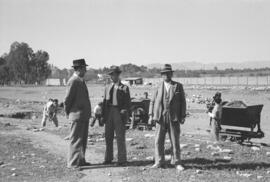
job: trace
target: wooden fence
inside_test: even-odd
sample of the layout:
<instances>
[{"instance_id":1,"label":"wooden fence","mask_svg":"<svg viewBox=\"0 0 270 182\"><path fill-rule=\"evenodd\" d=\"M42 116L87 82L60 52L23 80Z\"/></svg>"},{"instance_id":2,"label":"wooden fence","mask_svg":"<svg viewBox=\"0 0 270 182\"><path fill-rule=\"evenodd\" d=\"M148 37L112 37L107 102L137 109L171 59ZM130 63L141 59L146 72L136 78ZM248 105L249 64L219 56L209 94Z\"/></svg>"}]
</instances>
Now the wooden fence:
<instances>
[{"instance_id":1,"label":"wooden fence","mask_svg":"<svg viewBox=\"0 0 270 182\"><path fill-rule=\"evenodd\" d=\"M175 81L178 81L184 84L189 85L224 85L243 86L270 86L270 76L261 76L247 77L241 76L243 77L238 76L240 77L200 77L180 78L174 78ZM145 79L145 82L149 82L153 84L158 84L158 83L163 80L160 78L149 78Z\"/></svg>"}]
</instances>

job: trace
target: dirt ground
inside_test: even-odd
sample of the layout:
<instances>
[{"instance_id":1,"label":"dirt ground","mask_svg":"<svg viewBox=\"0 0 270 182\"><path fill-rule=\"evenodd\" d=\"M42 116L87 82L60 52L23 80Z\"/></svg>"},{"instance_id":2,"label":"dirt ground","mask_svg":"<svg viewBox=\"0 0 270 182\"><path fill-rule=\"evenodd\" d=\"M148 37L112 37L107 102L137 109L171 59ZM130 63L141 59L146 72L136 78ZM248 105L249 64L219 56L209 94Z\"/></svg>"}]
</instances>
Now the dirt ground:
<instances>
[{"instance_id":1,"label":"dirt ground","mask_svg":"<svg viewBox=\"0 0 270 182\"><path fill-rule=\"evenodd\" d=\"M188 102L188 108L190 115L181 129L182 160L186 168L184 172L178 173L172 168L154 170L149 168L153 163L154 131L139 131L137 130L127 131L127 136L128 158L129 164L127 167L105 166L101 165L104 157L105 146L104 137L104 128L96 127L89 129L89 139L86 159L93 164L91 167L77 171L73 171L66 169L66 158L68 141L62 139L69 134L70 123L59 113L60 128L56 128L49 122L45 131L39 131L40 121L40 116L44 102L49 98L57 98L61 101L64 97L65 91L65 87L25 87L27 88L2 87L0 90L0 115L3 114L21 111L34 111L35 115L22 119L6 118L4 117L0 118L0 181L216 181L221 179L224 181L270 181L270 157L267 156L267 152L270 152L269 143L270 124L268 122L270 115L269 111L270 107L270 93L246 90L222 90L224 100L243 100L249 104L264 104L264 108L262 114L262 128L266 135L265 139L257 140L253 140L255 145L240 145L229 142L224 142L218 145L212 142L208 132L209 119L205 111L205 105L191 102ZM99 85L90 85L89 89L92 105L94 105L102 99L103 87ZM186 88L187 98L200 94L204 97L211 97L217 90L195 89ZM130 89L132 97L140 97L144 91L152 92L153 88L138 87ZM169 161L170 146L168 140L166 140L166 159Z\"/></svg>"}]
</instances>

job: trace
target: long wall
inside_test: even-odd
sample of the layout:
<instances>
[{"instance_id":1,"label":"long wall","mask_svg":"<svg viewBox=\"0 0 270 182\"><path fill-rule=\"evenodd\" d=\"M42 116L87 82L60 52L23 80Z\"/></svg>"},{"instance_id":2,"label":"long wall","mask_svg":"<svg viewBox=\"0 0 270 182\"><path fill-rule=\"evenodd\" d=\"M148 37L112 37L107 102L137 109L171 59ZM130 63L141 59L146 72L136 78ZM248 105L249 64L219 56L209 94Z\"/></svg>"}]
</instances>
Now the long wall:
<instances>
[{"instance_id":1,"label":"long wall","mask_svg":"<svg viewBox=\"0 0 270 182\"><path fill-rule=\"evenodd\" d=\"M270 76L261 76L259 77L203 77L179 78L175 78L173 79L187 85L226 85L245 86L270 86ZM146 83L149 82L153 84L156 84L160 82L161 80L161 78L146 78L145 81Z\"/></svg>"}]
</instances>

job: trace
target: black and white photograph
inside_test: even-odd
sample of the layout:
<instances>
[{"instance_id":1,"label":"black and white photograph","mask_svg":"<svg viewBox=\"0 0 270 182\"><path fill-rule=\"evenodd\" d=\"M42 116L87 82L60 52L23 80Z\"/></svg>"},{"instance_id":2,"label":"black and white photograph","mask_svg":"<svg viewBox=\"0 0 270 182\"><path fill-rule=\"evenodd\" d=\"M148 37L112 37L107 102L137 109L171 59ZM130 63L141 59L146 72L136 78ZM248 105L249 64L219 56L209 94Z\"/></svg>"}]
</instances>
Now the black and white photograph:
<instances>
[{"instance_id":1,"label":"black and white photograph","mask_svg":"<svg viewBox=\"0 0 270 182\"><path fill-rule=\"evenodd\" d=\"M0 0L0 182L202 182L270 182L270 0Z\"/></svg>"}]
</instances>

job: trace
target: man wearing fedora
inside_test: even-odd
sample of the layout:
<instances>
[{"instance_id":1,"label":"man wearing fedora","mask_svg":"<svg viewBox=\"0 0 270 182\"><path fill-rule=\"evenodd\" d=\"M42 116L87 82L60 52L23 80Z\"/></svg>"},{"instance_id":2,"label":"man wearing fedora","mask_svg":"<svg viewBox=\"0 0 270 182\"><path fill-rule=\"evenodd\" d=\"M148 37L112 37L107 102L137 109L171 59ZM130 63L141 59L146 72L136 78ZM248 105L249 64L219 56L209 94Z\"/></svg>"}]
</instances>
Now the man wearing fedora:
<instances>
[{"instance_id":1,"label":"man wearing fedora","mask_svg":"<svg viewBox=\"0 0 270 182\"><path fill-rule=\"evenodd\" d=\"M161 74L163 81L159 88L154 92L153 97L150 103L149 112L149 123L156 122L155 150L155 163L151 168L161 168L165 167L165 155L164 146L166 134L168 132L171 143L172 148L171 161L171 165L174 165L178 171L184 170L180 160L180 146L179 142L180 132L180 124L184 124L186 113L186 102L185 95L182 84L179 83L172 80L173 72L172 68L170 64L165 64L163 69L161 70Z\"/></svg>"},{"instance_id":2,"label":"man wearing fedora","mask_svg":"<svg viewBox=\"0 0 270 182\"><path fill-rule=\"evenodd\" d=\"M102 115L104 119L105 123L105 138L106 146L105 159L104 164L111 164L113 159L113 146L114 132L116 135L117 144L118 152L118 165L122 166L126 164L127 160L125 134L125 124L128 118L130 110L130 94L128 86L122 84L119 77L121 73L120 67L116 66L112 66L108 74L111 76L112 84L106 86L105 91L103 105L103 111Z\"/></svg>"},{"instance_id":3,"label":"man wearing fedora","mask_svg":"<svg viewBox=\"0 0 270 182\"><path fill-rule=\"evenodd\" d=\"M65 112L67 117L72 123L71 128L69 149L68 156L68 162L67 164L69 168L77 168L77 167L90 165L90 163L87 163L85 159L85 154L87 145L87 141L89 124L89 120L91 116L91 103L90 103L88 90L86 84L84 80L84 76L86 72L86 68L87 64L86 64L84 59L79 59L73 61L74 74L69 80L67 84L67 91L64 103Z\"/></svg>"}]
</instances>

